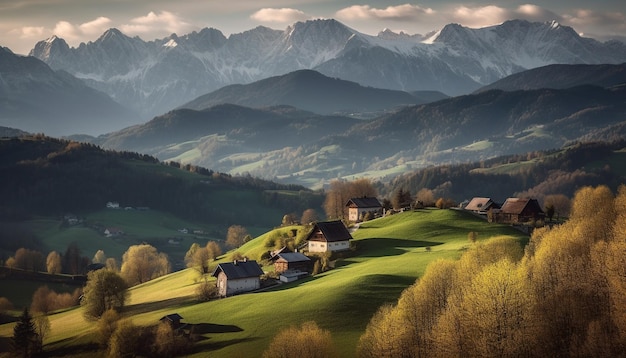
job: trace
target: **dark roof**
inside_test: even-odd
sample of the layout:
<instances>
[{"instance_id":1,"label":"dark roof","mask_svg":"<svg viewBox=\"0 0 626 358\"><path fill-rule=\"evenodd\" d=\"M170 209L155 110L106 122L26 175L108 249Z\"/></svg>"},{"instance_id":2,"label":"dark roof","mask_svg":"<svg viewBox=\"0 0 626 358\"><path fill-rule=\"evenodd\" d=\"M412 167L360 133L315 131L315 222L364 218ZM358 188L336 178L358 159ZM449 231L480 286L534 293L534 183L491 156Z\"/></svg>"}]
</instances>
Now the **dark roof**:
<instances>
[{"instance_id":1,"label":"dark roof","mask_svg":"<svg viewBox=\"0 0 626 358\"><path fill-rule=\"evenodd\" d=\"M346 205L346 206L350 206L352 202L352 204L359 208L381 208L382 206L378 199L374 197L362 197L358 198L353 198L349 199Z\"/></svg>"},{"instance_id":2,"label":"dark roof","mask_svg":"<svg viewBox=\"0 0 626 358\"><path fill-rule=\"evenodd\" d=\"M536 199L518 198L508 198L502 206L501 212L507 214L522 214L527 207L531 210L533 210L538 213L544 213Z\"/></svg>"},{"instance_id":3,"label":"dark roof","mask_svg":"<svg viewBox=\"0 0 626 358\"><path fill-rule=\"evenodd\" d=\"M165 316L160 319L160 321L162 321L166 320L172 322L179 321L183 319L184 318L177 313L173 313L175 314L170 314Z\"/></svg>"},{"instance_id":4,"label":"dark roof","mask_svg":"<svg viewBox=\"0 0 626 358\"><path fill-rule=\"evenodd\" d=\"M257 262L253 260L248 260L246 261L239 261L223 263L219 264L213 272L212 276L217 277L220 271L224 273L228 279L238 279L243 278L256 277L260 276L264 274Z\"/></svg>"},{"instance_id":5,"label":"dark roof","mask_svg":"<svg viewBox=\"0 0 626 358\"><path fill-rule=\"evenodd\" d=\"M490 208L498 208L498 205L489 198L483 197L475 197L465 206L465 210L472 211L486 211Z\"/></svg>"},{"instance_id":6,"label":"dark roof","mask_svg":"<svg viewBox=\"0 0 626 358\"><path fill-rule=\"evenodd\" d=\"M311 238L317 231L321 231L325 238L327 242L333 242L351 240L352 238L349 232L341 220L336 220L338 221L320 222L316 223L313 229L306 240L311 240Z\"/></svg>"},{"instance_id":7,"label":"dark roof","mask_svg":"<svg viewBox=\"0 0 626 358\"><path fill-rule=\"evenodd\" d=\"M280 253L271 258L275 261L281 259L282 259L287 262L301 262L310 261L310 258L306 256L301 253L295 252L296 253L290 252L286 253Z\"/></svg>"}]
</instances>

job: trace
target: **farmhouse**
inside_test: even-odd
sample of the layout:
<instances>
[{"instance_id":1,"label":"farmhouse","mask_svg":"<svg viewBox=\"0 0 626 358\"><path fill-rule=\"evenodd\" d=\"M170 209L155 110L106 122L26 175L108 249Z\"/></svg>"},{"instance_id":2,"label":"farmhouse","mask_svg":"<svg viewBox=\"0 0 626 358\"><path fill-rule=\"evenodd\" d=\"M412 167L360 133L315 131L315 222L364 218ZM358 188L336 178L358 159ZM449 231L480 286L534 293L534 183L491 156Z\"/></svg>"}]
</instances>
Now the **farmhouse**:
<instances>
[{"instance_id":1,"label":"farmhouse","mask_svg":"<svg viewBox=\"0 0 626 358\"><path fill-rule=\"evenodd\" d=\"M501 207L490 198L484 197L475 197L465 206L465 210L480 214L485 214L491 209L498 209Z\"/></svg>"},{"instance_id":2,"label":"farmhouse","mask_svg":"<svg viewBox=\"0 0 626 358\"><path fill-rule=\"evenodd\" d=\"M330 221L328 222L320 222L316 223L311 232L307 238L309 252L330 252L346 250L350 249L350 241L352 238L349 232L342 221Z\"/></svg>"},{"instance_id":3,"label":"farmhouse","mask_svg":"<svg viewBox=\"0 0 626 358\"><path fill-rule=\"evenodd\" d=\"M260 276L264 274L264 273L256 261L250 260L239 261L235 260L234 262L222 263L217 266L212 275L217 278L217 282L218 294L223 297L229 296L239 293L255 290L260 288Z\"/></svg>"},{"instance_id":4,"label":"farmhouse","mask_svg":"<svg viewBox=\"0 0 626 358\"><path fill-rule=\"evenodd\" d=\"M104 230L104 235L107 237L115 237L120 236L125 234L121 228L113 227L109 227Z\"/></svg>"},{"instance_id":5,"label":"farmhouse","mask_svg":"<svg viewBox=\"0 0 626 358\"><path fill-rule=\"evenodd\" d=\"M275 273L281 273L285 272L289 270L294 271L310 272L312 268L311 265L311 259L301 253L295 252L281 252L271 257L271 259L274 263Z\"/></svg>"},{"instance_id":6,"label":"farmhouse","mask_svg":"<svg viewBox=\"0 0 626 358\"><path fill-rule=\"evenodd\" d=\"M346 205L348 208L348 214L349 221L353 222L357 222L362 221L364 216L368 213L370 213L372 218L378 216L382 215L382 206L380 202L376 198L372 197L362 197L358 198L353 198L349 199Z\"/></svg>"},{"instance_id":7,"label":"farmhouse","mask_svg":"<svg viewBox=\"0 0 626 358\"><path fill-rule=\"evenodd\" d=\"M536 199L520 198L508 198L504 203L499 211L496 212L495 218L497 222L512 223L510 224L529 222L535 220L541 220L545 218L545 214Z\"/></svg>"}]
</instances>

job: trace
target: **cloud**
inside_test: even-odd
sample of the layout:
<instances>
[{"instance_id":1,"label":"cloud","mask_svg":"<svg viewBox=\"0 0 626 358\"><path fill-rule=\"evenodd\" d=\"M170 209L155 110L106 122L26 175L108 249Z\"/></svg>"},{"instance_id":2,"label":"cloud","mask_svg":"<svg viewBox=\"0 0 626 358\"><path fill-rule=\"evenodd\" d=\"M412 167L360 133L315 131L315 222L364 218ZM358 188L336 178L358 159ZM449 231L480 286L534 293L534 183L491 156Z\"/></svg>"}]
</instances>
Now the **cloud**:
<instances>
[{"instance_id":1,"label":"cloud","mask_svg":"<svg viewBox=\"0 0 626 358\"><path fill-rule=\"evenodd\" d=\"M487 5L489 6L477 7L471 7L461 6L456 8L451 15L453 21L469 27L482 27L489 26L501 23L511 18L511 13L509 10L493 5Z\"/></svg>"},{"instance_id":2,"label":"cloud","mask_svg":"<svg viewBox=\"0 0 626 358\"><path fill-rule=\"evenodd\" d=\"M160 13L150 12L147 15L131 19L129 24L120 25L120 30L124 33L131 36L138 35L162 36L174 33L181 34L186 34L197 28L193 25L187 22L175 14L167 11L161 11Z\"/></svg>"},{"instance_id":3,"label":"cloud","mask_svg":"<svg viewBox=\"0 0 626 358\"><path fill-rule=\"evenodd\" d=\"M14 29L8 32L12 35L16 35L21 39L34 39L32 38L38 39L44 35L45 31L45 27L25 26L23 27L18 29Z\"/></svg>"},{"instance_id":4,"label":"cloud","mask_svg":"<svg viewBox=\"0 0 626 358\"><path fill-rule=\"evenodd\" d=\"M249 17L253 20L265 23L275 23L290 24L298 21L302 21L310 19L311 17L306 15L304 12L296 9L288 8L264 8L257 11Z\"/></svg>"},{"instance_id":5,"label":"cloud","mask_svg":"<svg viewBox=\"0 0 626 358\"><path fill-rule=\"evenodd\" d=\"M570 14L564 15L564 19L569 23L573 25L594 26L613 26L624 29L626 26L626 14L619 12L604 13L586 9L579 9Z\"/></svg>"},{"instance_id":6,"label":"cloud","mask_svg":"<svg viewBox=\"0 0 626 358\"><path fill-rule=\"evenodd\" d=\"M87 35L96 35L102 33L109 28L112 21L106 17L99 17L92 21L84 23L78 26L78 27L82 34Z\"/></svg>"},{"instance_id":7,"label":"cloud","mask_svg":"<svg viewBox=\"0 0 626 358\"><path fill-rule=\"evenodd\" d=\"M430 8L423 8L417 5L403 4L404 5L390 6L384 9L373 8L368 5L355 5L340 10L335 13L335 15L338 19L346 21L361 20L375 20L398 21L413 21L418 20L425 15L431 15L436 12Z\"/></svg>"},{"instance_id":8,"label":"cloud","mask_svg":"<svg viewBox=\"0 0 626 358\"><path fill-rule=\"evenodd\" d=\"M68 41L72 42L80 39L79 26L76 26L67 21L58 21L55 27L52 31L53 34Z\"/></svg>"}]
</instances>

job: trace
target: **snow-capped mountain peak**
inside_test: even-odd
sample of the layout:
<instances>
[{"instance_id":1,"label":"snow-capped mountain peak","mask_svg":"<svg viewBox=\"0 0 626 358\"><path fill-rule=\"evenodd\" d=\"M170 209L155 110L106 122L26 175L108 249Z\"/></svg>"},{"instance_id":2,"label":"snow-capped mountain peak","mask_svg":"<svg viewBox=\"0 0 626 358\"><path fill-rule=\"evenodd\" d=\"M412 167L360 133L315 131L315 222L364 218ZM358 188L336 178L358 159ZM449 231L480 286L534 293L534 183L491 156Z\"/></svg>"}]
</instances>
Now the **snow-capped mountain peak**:
<instances>
[{"instance_id":1,"label":"snow-capped mountain peak","mask_svg":"<svg viewBox=\"0 0 626 358\"><path fill-rule=\"evenodd\" d=\"M302 69L314 69L330 77L336 77L373 87L408 90L436 90L452 95L467 93L512 73L552 63L620 63L626 61L626 47L582 38L571 28L554 21L545 23L513 20L491 27L472 29L456 24L447 25L439 31L422 36L384 30L376 36L363 34L333 19L319 19L294 23L285 30L276 30L261 26L225 37L219 30L206 28L189 34L148 41L129 37L117 29L109 29L95 41L71 49L61 38L51 38L36 45L30 54L43 60L55 69L62 69L86 80L89 84L148 117L160 114L202 95L229 84L246 83Z\"/></svg>"}]
</instances>

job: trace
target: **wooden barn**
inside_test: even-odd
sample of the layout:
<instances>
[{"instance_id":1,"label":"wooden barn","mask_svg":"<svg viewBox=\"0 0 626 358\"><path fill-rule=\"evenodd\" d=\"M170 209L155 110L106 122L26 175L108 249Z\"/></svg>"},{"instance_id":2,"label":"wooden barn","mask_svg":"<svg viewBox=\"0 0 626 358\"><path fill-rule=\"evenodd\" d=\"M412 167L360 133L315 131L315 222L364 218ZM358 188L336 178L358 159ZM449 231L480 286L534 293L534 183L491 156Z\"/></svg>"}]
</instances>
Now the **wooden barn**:
<instances>
[{"instance_id":1,"label":"wooden barn","mask_svg":"<svg viewBox=\"0 0 626 358\"><path fill-rule=\"evenodd\" d=\"M535 220L542 220L545 218L545 214L536 199L520 198L508 198L504 203L496 215L496 221L498 222L515 224L529 222Z\"/></svg>"},{"instance_id":2,"label":"wooden barn","mask_svg":"<svg viewBox=\"0 0 626 358\"><path fill-rule=\"evenodd\" d=\"M490 198L484 197L474 197L464 208L465 210L474 212L480 214L485 214L491 209L498 209L501 207Z\"/></svg>"},{"instance_id":3,"label":"wooden barn","mask_svg":"<svg viewBox=\"0 0 626 358\"><path fill-rule=\"evenodd\" d=\"M218 294L223 297L224 297L244 292L252 291L260 288L260 276L264 274L264 273L256 261L250 260L239 261L235 260L234 262L221 263L216 268L212 274L217 280Z\"/></svg>"},{"instance_id":4,"label":"wooden barn","mask_svg":"<svg viewBox=\"0 0 626 358\"><path fill-rule=\"evenodd\" d=\"M341 220L336 221L320 222L316 223L311 232L307 238L309 252L317 253L341 251L349 249L352 238L348 230Z\"/></svg>"},{"instance_id":5,"label":"wooden barn","mask_svg":"<svg viewBox=\"0 0 626 358\"><path fill-rule=\"evenodd\" d=\"M285 272L289 270L294 271L299 271L306 272L310 273L312 269L312 262L310 258L306 256L301 253L295 252L281 252L270 258L274 263L274 268L276 273L281 273Z\"/></svg>"}]
</instances>

